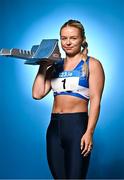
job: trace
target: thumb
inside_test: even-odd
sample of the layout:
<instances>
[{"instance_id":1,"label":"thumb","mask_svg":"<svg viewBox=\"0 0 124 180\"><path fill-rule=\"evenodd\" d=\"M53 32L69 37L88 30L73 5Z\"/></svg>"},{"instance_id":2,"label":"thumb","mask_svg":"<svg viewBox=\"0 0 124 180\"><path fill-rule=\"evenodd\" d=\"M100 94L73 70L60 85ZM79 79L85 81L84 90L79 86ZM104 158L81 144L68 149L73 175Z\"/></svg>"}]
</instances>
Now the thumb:
<instances>
[{"instance_id":1,"label":"thumb","mask_svg":"<svg viewBox=\"0 0 124 180\"><path fill-rule=\"evenodd\" d=\"M81 140L81 151L84 147L84 144L85 142L83 138Z\"/></svg>"}]
</instances>

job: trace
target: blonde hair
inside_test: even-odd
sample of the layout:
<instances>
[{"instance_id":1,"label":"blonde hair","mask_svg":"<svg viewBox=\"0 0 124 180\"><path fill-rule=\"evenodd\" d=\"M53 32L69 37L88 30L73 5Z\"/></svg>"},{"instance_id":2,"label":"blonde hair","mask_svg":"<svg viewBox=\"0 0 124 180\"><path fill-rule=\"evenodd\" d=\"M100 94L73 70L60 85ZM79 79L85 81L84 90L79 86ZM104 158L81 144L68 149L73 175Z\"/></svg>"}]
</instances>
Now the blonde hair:
<instances>
[{"instance_id":1,"label":"blonde hair","mask_svg":"<svg viewBox=\"0 0 124 180\"><path fill-rule=\"evenodd\" d=\"M64 27L71 26L78 28L80 30L83 41L82 44L82 49L83 47L82 52L82 56L87 57L88 52L88 43L86 41L85 31L83 26L80 21L76 20L73 20L71 19L69 20L63 24L61 28L60 29L60 34L61 36L61 31ZM87 78L88 76L88 66L86 62L86 60L88 58L86 58L82 60L84 61L84 63L82 69L82 73L86 75Z\"/></svg>"}]
</instances>

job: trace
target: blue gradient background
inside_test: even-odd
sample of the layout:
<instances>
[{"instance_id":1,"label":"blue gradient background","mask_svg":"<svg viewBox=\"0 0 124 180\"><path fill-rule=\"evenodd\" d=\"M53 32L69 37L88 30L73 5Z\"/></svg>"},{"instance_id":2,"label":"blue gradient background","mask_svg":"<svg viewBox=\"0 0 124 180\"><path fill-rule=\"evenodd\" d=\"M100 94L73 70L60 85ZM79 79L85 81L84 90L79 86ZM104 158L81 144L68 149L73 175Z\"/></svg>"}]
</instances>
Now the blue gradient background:
<instances>
[{"instance_id":1,"label":"blue gradient background","mask_svg":"<svg viewBox=\"0 0 124 180\"><path fill-rule=\"evenodd\" d=\"M57 0L59 1L51 0L0 0L0 48L11 48L15 47L29 50L33 44L39 44L43 38L59 38L59 29L64 22L69 19L77 19L81 21L85 27L87 40L89 45L89 55L93 56L100 60L105 70L106 78L105 88L102 100L101 114L94 134L94 148L92 154L91 161L87 178L124 178L124 173L123 169L124 165L124 145L123 141L124 137L124 117L123 113L124 107L124 83L123 79L124 75L124 66L123 55L124 39L122 34L124 25L122 21L124 18L124 14L122 12L124 5L124 0L75 0ZM24 65L23 60L14 59L10 58L0 57L0 178L7 178L11 179L26 178L38 179L52 178L51 174L48 167L46 155L46 130L50 120L50 114L52 106L53 97L51 93L41 101L36 101L32 99L31 91L33 82L39 66L32 66ZM61 49L62 57L64 55Z\"/></svg>"}]
</instances>

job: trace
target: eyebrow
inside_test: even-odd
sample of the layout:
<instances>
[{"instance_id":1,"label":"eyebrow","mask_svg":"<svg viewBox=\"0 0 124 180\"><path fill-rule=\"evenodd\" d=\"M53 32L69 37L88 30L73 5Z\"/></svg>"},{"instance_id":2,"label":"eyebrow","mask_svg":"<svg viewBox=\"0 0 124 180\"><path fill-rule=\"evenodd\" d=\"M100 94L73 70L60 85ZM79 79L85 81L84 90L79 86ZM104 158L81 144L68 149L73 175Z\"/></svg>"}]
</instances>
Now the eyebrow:
<instances>
[{"instance_id":1,"label":"eyebrow","mask_svg":"<svg viewBox=\"0 0 124 180\"><path fill-rule=\"evenodd\" d=\"M77 38L79 36L74 35L76 36L69 36L72 37ZM68 36L60 36L62 39L64 37L65 38Z\"/></svg>"}]
</instances>

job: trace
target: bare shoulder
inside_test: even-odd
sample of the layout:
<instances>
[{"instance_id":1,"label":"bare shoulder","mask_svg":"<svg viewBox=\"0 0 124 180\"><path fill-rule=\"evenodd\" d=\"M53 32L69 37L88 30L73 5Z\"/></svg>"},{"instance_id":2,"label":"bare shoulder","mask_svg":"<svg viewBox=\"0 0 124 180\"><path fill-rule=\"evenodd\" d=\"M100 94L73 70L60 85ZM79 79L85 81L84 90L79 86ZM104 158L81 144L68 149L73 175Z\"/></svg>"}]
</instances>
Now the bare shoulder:
<instances>
[{"instance_id":1,"label":"bare shoulder","mask_svg":"<svg viewBox=\"0 0 124 180\"><path fill-rule=\"evenodd\" d=\"M100 60L97 59L93 57L90 57L89 65L90 71L98 70L102 70L103 72L103 67L100 61Z\"/></svg>"}]
</instances>

